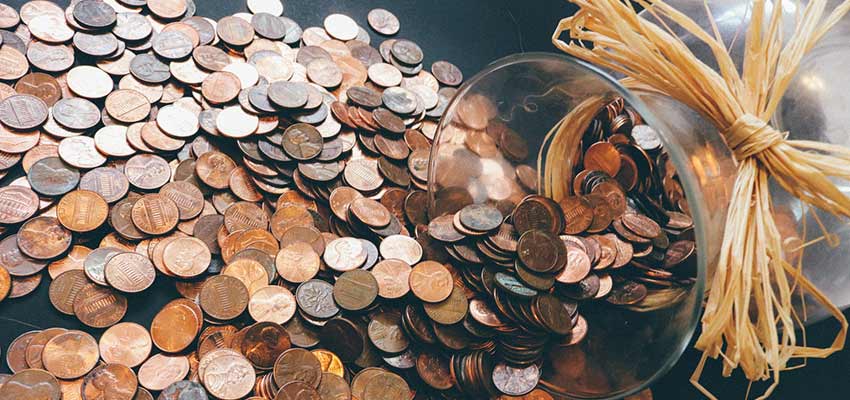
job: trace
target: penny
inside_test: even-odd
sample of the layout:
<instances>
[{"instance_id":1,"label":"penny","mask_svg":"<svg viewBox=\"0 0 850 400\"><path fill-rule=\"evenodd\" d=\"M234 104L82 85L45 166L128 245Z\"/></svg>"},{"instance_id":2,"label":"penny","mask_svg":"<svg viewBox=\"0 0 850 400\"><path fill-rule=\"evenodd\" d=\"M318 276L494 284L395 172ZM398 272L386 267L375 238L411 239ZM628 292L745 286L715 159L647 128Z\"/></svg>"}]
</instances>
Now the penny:
<instances>
[{"instance_id":1,"label":"penny","mask_svg":"<svg viewBox=\"0 0 850 400\"><path fill-rule=\"evenodd\" d=\"M171 77L171 73L169 67L152 54L143 53L134 57L130 65L130 72L136 79L149 84L155 84L167 82Z\"/></svg>"},{"instance_id":2,"label":"penny","mask_svg":"<svg viewBox=\"0 0 850 400\"><path fill-rule=\"evenodd\" d=\"M189 137L195 134L199 128L199 121L195 114L186 112L181 107L174 105L169 105L159 109L156 118L157 125L164 132L171 136L178 138L184 138Z\"/></svg>"},{"instance_id":3,"label":"penny","mask_svg":"<svg viewBox=\"0 0 850 400\"><path fill-rule=\"evenodd\" d=\"M51 259L57 257L62 254L70 248L72 237L71 232L61 225L58 219L51 217L36 217L25 222L20 228L17 235L17 242L21 252L25 255L37 259Z\"/></svg>"},{"instance_id":4,"label":"penny","mask_svg":"<svg viewBox=\"0 0 850 400\"><path fill-rule=\"evenodd\" d=\"M383 312L374 316L369 323L368 330L369 337L373 344L380 350L386 353L396 354L405 351L410 344L401 326L401 318L399 313L395 312Z\"/></svg>"},{"instance_id":5,"label":"penny","mask_svg":"<svg viewBox=\"0 0 850 400\"><path fill-rule=\"evenodd\" d=\"M121 122L130 123L141 121L149 115L151 108L150 103L145 95L134 90L118 90L112 92L106 97L105 104L105 108L111 117Z\"/></svg>"},{"instance_id":6,"label":"penny","mask_svg":"<svg viewBox=\"0 0 850 400\"><path fill-rule=\"evenodd\" d=\"M15 90L18 94L34 96L43 101L47 107L54 105L62 96L62 89L58 81L51 76L43 73L29 73L18 80L15 84ZM19 102L18 100L17 104L7 105L7 107L16 106L16 111L21 111L32 112L29 108L33 105ZM15 96L9 96L4 99L4 102L10 98ZM36 115L40 114L41 110L36 110ZM26 119L31 118L25 115ZM0 103L1 108L4 103Z\"/></svg>"},{"instance_id":7,"label":"penny","mask_svg":"<svg viewBox=\"0 0 850 400\"><path fill-rule=\"evenodd\" d=\"M193 60L201 67L207 70L214 71L220 71L226 67L231 62L230 59L224 51L216 47L210 46L199 46L194 49L192 55Z\"/></svg>"},{"instance_id":8,"label":"penny","mask_svg":"<svg viewBox=\"0 0 850 400\"><path fill-rule=\"evenodd\" d=\"M0 122L11 128L19 130L29 130L38 127L46 121L48 116L47 104L41 99L32 95L26 94L19 94L5 98L0 104Z\"/></svg>"},{"instance_id":9,"label":"penny","mask_svg":"<svg viewBox=\"0 0 850 400\"><path fill-rule=\"evenodd\" d=\"M493 230L499 227L502 223L503 217L500 211L493 206L473 204L465 207L458 213L461 224L468 229L479 232L485 232Z\"/></svg>"},{"instance_id":10,"label":"penny","mask_svg":"<svg viewBox=\"0 0 850 400\"><path fill-rule=\"evenodd\" d=\"M231 46L244 46L248 44L253 40L254 30L250 23L238 17L225 17L218 21L216 30L220 39Z\"/></svg>"},{"instance_id":11,"label":"penny","mask_svg":"<svg viewBox=\"0 0 850 400\"><path fill-rule=\"evenodd\" d=\"M82 130L92 128L100 121L100 112L97 107L91 102L82 98L68 98L59 100L54 106L52 110L52 115L56 122L70 129Z\"/></svg>"},{"instance_id":12,"label":"penny","mask_svg":"<svg viewBox=\"0 0 850 400\"><path fill-rule=\"evenodd\" d=\"M109 211L108 205L104 199L98 194L94 192L86 190L76 190L65 195L59 202L56 209L57 216L60 223L66 228L75 232L88 232L98 228L105 222Z\"/></svg>"},{"instance_id":13,"label":"penny","mask_svg":"<svg viewBox=\"0 0 850 400\"><path fill-rule=\"evenodd\" d=\"M201 87L202 93L207 100L216 104L226 103L236 98L241 88L241 83L239 79L235 74L228 72L214 72L205 79Z\"/></svg>"},{"instance_id":14,"label":"penny","mask_svg":"<svg viewBox=\"0 0 850 400\"><path fill-rule=\"evenodd\" d=\"M81 331L70 331L60 334L49 340L44 346L42 357L45 369L60 379L73 379L81 377L93 369L99 360L99 352L97 343L91 335Z\"/></svg>"},{"instance_id":15,"label":"penny","mask_svg":"<svg viewBox=\"0 0 850 400\"><path fill-rule=\"evenodd\" d=\"M493 371L493 381L499 391L507 395L514 396L522 396L531 392L536 387L540 377L540 371L537 365L533 365L523 368L517 368L509 366L505 364L498 364Z\"/></svg>"},{"instance_id":16,"label":"penny","mask_svg":"<svg viewBox=\"0 0 850 400\"><path fill-rule=\"evenodd\" d=\"M310 244L303 242L294 242L282 248L277 255L275 263L277 267L277 271L280 276L289 282L298 283L306 282L311 279L318 273L321 263L319 256L315 251Z\"/></svg>"},{"instance_id":17,"label":"penny","mask_svg":"<svg viewBox=\"0 0 850 400\"><path fill-rule=\"evenodd\" d=\"M187 10L187 4L186 0L151 0L147 2L147 6L152 13L161 18L166 19L175 19L184 15Z\"/></svg>"},{"instance_id":18,"label":"penny","mask_svg":"<svg viewBox=\"0 0 850 400\"><path fill-rule=\"evenodd\" d=\"M294 295L287 289L280 286L272 285L260 289L253 293L250 299L248 306L249 313L254 320L258 322L273 322L279 324L283 324L289 321L294 315L296 311L296 300Z\"/></svg>"},{"instance_id":19,"label":"penny","mask_svg":"<svg viewBox=\"0 0 850 400\"><path fill-rule=\"evenodd\" d=\"M270 322L259 322L247 328L242 340L241 351L252 364L256 367L263 370L272 369L279 355L290 348L291 344L288 332L281 325Z\"/></svg>"},{"instance_id":20,"label":"penny","mask_svg":"<svg viewBox=\"0 0 850 400\"><path fill-rule=\"evenodd\" d=\"M302 382L297 381L293 381L282 386L275 396L273 400L318 400L321 398L318 390Z\"/></svg>"},{"instance_id":21,"label":"penny","mask_svg":"<svg viewBox=\"0 0 850 400\"><path fill-rule=\"evenodd\" d=\"M153 343L161 350L168 353L174 353L182 351L190 345L195 339L198 333L199 322L196 318L194 311L190 308L179 303L172 302L165 306L154 318L151 323L151 335Z\"/></svg>"},{"instance_id":22,"label":"penny","mask_svg":"<svg viewBox=\"0 0 850 400\"><path fill-rule=\"evenodd\" d=\"M115 255L108 260L104 267L104 278L114 289L127 293L135 293L143 291L150 287L154 283L156 272L154 266L148 258L143 255L135 253L128 252Z\"/></svg>"},{"instance_id":23,"label":"penny","mask_svg":"<svg viewBox=\"0 0 850 400\"><path fill-rule=\"evenodd\" d=\"M382 400L397 399L404 398L410 395L410 389L406 381L402 378L394 373L386 372L375 377L367 382L363 391L363 398Z\"/></svg>"},{"instance_id":24,"label":"penny","mask_svg":"<svg viewBox=\"0 0 850 400\"><path fill-rule=\"evenodd\" d=\"M241 138L246 137L257 131L260 122L258 117L244 111L242 107L236 106L224 108L216 118L216 128L222 135L233 138Z\"/></svg>"},{"instance_id":25,"label":"penny","mask_svg":"<svg viewBox=\"0 0 850 400\"><path fill-rule=\"evenodd\" d=\"M248 288L238 279L230 276L222 275L210 277L204 284L200 294L200 305L204 312L217 319L222 320L229 320L237 317L243 313L247 306L249 299Z\"/></svg>"},{"instance_id":26,"label":"penny","mask_svg":"<svg viewBox=\"0 0 850 400\"><path fill-rule=\"evenodd\" d=\"M309 99L309 87L300 82L291 82L277 81L271 83L268 89L268 99L274 104L280 107L290 109L295 109L300 108L306 105Z\"/></svg>"},{"instance_id":27,"label":"penny","mask_svg":"<svg viewBox=\"0 0 850 400\"><path fill-rule=\"evenodd\" d=\"M410 291L409 278L412 268L405 261L390 259L386 259L375 265L371 272L374 276L378 284L378 293L382 298L389 299L395 299L403 297Z\"/></svg>"},{"instance_id":28,"label":"penny","mask_svg":"<svg viewBox=\"0 0 850 400\"><path fill-rule=\"evenodd\" d=\"M253 368L248 360L240 354L228 354L212 359L201 376L205 387L214 397L224 400L234 400L243 398L250 393L253 388L255 381L255 374Z\"/></svg>"},{"instance_id":29,"label":"penny","mask_svg":"<svg viewBox=\"0 0 850 400\"><path fill-rule=\"evenodd\" d=\"M17 373L7 380L0 388L0 399L33 399L60 400L62 396L59 383L56 378L49 373L39 369L26 369Z\"/></svg>"},{"instance_id":30,"label":"penny","mask_svg":"<svg viewBox=\"0 0 850 400\"><path fill-rule=\"evenodd\" d=\"M370 272L362 270L354 270L343 273L337 280L333 291L334 299L341 308L350 311L357 311L365 309L372 304L377 297L379 288L377 280Z\"/></svg>"},{"instance_id":31,"label":"penny","mask_svg":"<svg viewBox=\"0 0 850 400\"><path fill-rule=\"evenodd\" d=\"M435 61L431 67L431 71L437 80L444 85L451 86L457 86L461 84L463 80L463 76L461 70L453 64L447 61Z\"/></svg>"},{"instance_id":32,"label":"penny","mask_svg":"<svg viewBox=\"0 0 850 400\"><path fill-rule=\"evenodd\" d=\"M435 303L440 302L448 298L451 294L454 287L451 275L445 267L439 263L432 261L423 261L413 267L409 278L409 282L411 290L416 297L425 302Z\"/></svg>"},{"instance_id":33,"label":"penny","mask_svg":"<svg viewBox=\"0 0 850 400\"><path fill-rule=\"evenodd\" d=\"M160 399L165 400L198 399L198 400L207 399L208 397L204 387L199 383L192 381L188 381L184 380L173 383L160 393Z\"/></svg>"},{"instance_id":34,"label":"penny","mask_svg":"<svg viewBox=\"0 0 850 400\"><path fill-rule=\"evenodd\" d=\"M327 244L325 251L323 255L323 259L328 266L337 271L343 272L352 270L361 267L366 261L368 255L362 243L358 239L348 237L336 239Z\"/></svg>"},{"instance_id":35,"label":"penny","mask_svg":"<svg viewBox=\"0 0 850 400\"><path fill-rule=\"evenodd\" d=\"M656 222L643 215L634 213L626 213L621 219L624 226L637 235L647 238L653 238L659 236L661 233L661 228Z\"/></svg>"},{"instance_id":36,"label":"penny","mask_svg":"<svg viewBox=\"0 0 850 400\"><path fill-rule=\"evenodd\" d=\"M0 79L5 80L12 80L20 78L26 74L28 70L28 65L26 57L19 51L9 46L3 46L0 50Z\"/></svg>"},{"instance_id":37,"label":"penny","mask_svg":"<svg viewBox=\"0 0 850 400\"><path fill-rule=\"evenodd\" d=\"M138 371L138 383L146 389L154 391L161 391L165 389L170 385L185 378L189 372L189 364L188 359L184 356L175 355L171 356L162 354L156 354L143 363Z\"/></svg>"},{"instance_id":38,"label":"penny","mask_svg":"<svg viewBox=\"0 0 850 400\"><path fill-rule=\"evenodd\" d=\"M145 233L153 235L160 235L169 232L176 227L179 217L179 211L176 205L173 201L161 194L148 194L143 196L132 206L131 217L134 224L138 229Z\"/></svg>"},{"instance_id":39,"label":"penny","mask_svg":"<svg viewBox=\"0 0 850 400\"><path fill-rule=\"evenodd\" d=\"M89 171L82 176L79 185L80 189L96 193L108 203L114 203L122 199L127 194L129 187L129 183L125 175L116 168L108 167L100 167Z\"/></svg>"},{"instance_id":40,"label":"penny","mask_svg":"<svg viewBox=\"0 0 850 400\"><path fill-rule=\"evenodd\" d=\"M5 186L0 189L0 223L7 224L16 224L25 221L34 215L38 208L39 200L38 195L29 188L17 186Z\"/></svg>"},{"instance_id":41,"label":"penny","mask_svg":"<svg viewBox=\"0 0 850 400\"><path fill-rule=\"evenodd\" d=\"M368 76L371 81L380 86L385 87L393 87L399 85L402 79L402 74L395 66L384 63L378 63L370 66L368 69Z\"/></svg>"},{"instance_id":42,"label":"penny","mask_svg":"<svg viewBox=\"0 0 850 400\"><path fill-rule=\"evenodd\" d=\"M95 67L89 66L76 66L67 73L67 82L70 89L79 96L90 99L98 99L106 97L112 90L113 84L112 80L107 73Z\"/></svg>"},{"instance_id":43,"label":"penny","mask_svg":"<svg viewBox=\"0 0 850 400\"><path fill-rule=\"evenodd\" d=\"M378 8L379 9L374 9L369 12L367 18L369 24L371 28L380 34L389 36L397 34L400 27L400 23L397 17L390 12L384 9Z\"/></svg>"},{"instance_id":44,"label":"penny","mask_svg":"<svg viewBox=\"0 0 850 400\"><path fill-rule=\"evenodd\" d=\"M5 300L9 294L11 290L12 281L9 272L4 268L0 267L0 301Z\"/></svg>"},{"instance_id":45,"label":"penny","mask_svg":"<svg viewBox=\"0 0 850 400\"><path fill-rule=\"evenodd\" d=\"M211 261L211 253L205 243L199 239L192 237L185 237L176 239L167 245L163 254L165 265L170 272L182 278L188 278L195 277L206 271Z\"/></svg>"},{"instance_id":46,"label":"penny","mask_svg":"<svg viewBox=\"0 0 850 400\"><path fill-rule=\"evenodd\" d=\"M0 29L7 29L14 28L21 20L18 12L12 7L4 4L0 6Z\"/></svg>"},{"instance_id":47,"label":"penny","mask_svg":"<svg viewBox=\"0 0 850 400\"><path fill-rule=\"evenodd\" d=\"M283 386L286 382L299 382L304 384L308 387L315 389L319 384L322 377L322 368L318 358L309 351L302 349L295 348L284 351L277 359L274 364L273 372L274 380L279 386Z\"/></svg>"},{"instance_id":48,"label":"penny","mask_svg":"<svg viewBox=\"0 0 850 400\"><path fill-rule=\"evenodd\" d=\"M6 355L7 365L12 373L17 373L29 368L26 361L26 349L33 338L42 331L35 330L22 334L13 340L9 346Z\"/></svg>"},{"instance_id":49,"label":"penny","mask_svg":"<svg viewBox=\"0 0 850 400\"><path fill-rule=\"evenodd\" d=\"M123 317L127 309L127 299L110 288L101 287L95 284L88 284L78 292L74 305L74 313L81 322L88 326L95 328L105 328L113 325L119 322Z\"/></svg>"},{"instance_id":50,"label":"penny","mask_svg":"<svg viewBox=\"0 0 850 400\"><path fill-rule=\"evenodd\" d=\"M231 158L224 154L216 151L210 151L200 156L197 161L195 171L199 179L209 186L218 189L223 189L229 187L229 177L236 165Z\"/></svg>"},{"instance_id":51,"label":"penny","mask_svg":"<svg viewBox=\"0 0 850 400\"><path fill-rule=\"evenodd\" d=\"M26 364L31 368L44 369L43 360L42 358L44 347L49 340L67 331L63 328L50 328L39 332L39 333L32 337L27 346L25 353Z\"/></svg>"},{"instance_id":52,"label":"penny","mask_svg":"<svg viewBox=\"0 0 850 400\"><path fill-rule=\"evenodd\" d=\"M130 368L134 368L140 365L147 359L152 347L152 341L147 329L135 323L127 322L114 325L102 333L98 346L101 358L106 362L110 364L118 364L126 366Z\"/></svg>"}]
</instances>

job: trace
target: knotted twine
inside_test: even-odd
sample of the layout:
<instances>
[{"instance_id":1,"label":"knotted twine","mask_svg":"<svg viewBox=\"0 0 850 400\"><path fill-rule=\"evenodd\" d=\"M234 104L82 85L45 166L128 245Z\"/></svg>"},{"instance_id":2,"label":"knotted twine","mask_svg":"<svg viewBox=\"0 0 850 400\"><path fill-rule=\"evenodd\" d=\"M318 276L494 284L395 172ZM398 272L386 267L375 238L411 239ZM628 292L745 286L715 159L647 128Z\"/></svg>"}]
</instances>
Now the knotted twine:
<instances>
[{"instance_id":1,"label":"knotted twine","mask_svg":"<svg viewBox=\"0 0 850 400\"><path fill-rule=\"evenodd\" d=\"M631 2L623 0L567 0L581 7L574 16L560 21L552 42L565 53L625 75L628 81L665 94L702 113L716 126L737 159L737 174L727 215L721 250L702 319L702 332L695 345L704 354L690 381L709 398L716 398L698 382L708 357L722 357L724 377L740 367L750 381L773 379L760 399L767 398L779 383L780 372L790 368L787 363L793 358L826 357L843 348L848 325L841 311L802 274L802 256L797 258L797 265L791 265L784 256L799 249L785 249L773 215L769 185L770 178L806 204L843 218L850 216L850 201L830 179L850 180L850 149L817 141L791 140L768 123L796 73L803 57L850 9L849 0L826 12L827 0L811 0L804 6L795 1L794 34L783 45L783 0L775 0L771 11L764 0L753 0L747 13L752 17L746 37L742 72L738 72L713 18L707 1L703 2L713 31L710 35L693 20L661 0L633 0L656 18L662 26L640 17ZM805 328L793 309L792 294L798 289L823 305L840 323L840 330L828 349L798 345L796 327ZM669 27L668 22L676 24L709 47L718 67L718 72L699 60ZM572 40L568 44L559 38L567 30ZM830 233L823 233L830 243Z\"/></svg>"}]
</instances>

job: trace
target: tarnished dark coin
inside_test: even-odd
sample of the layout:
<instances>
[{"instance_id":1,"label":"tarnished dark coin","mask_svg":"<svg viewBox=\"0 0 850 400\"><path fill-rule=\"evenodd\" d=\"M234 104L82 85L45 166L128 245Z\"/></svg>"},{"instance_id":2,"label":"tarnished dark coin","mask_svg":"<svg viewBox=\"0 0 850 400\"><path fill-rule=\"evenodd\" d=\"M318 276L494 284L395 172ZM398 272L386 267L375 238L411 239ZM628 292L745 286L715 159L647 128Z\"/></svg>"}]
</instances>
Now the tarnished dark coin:
<instances>
[{"instance_id":1,"label":"tarnished dark coin","mask_svg":"<svg viewBox=\"0 0 850 400\"><path fill-rule=\"evenodd\" d=\"M638 303L646 297L647 293L647 289L645 285L631 281L625 281L615 285L609 295L604 299L609 303L617 305L630 305Z\"/></svg>"},{"instance_id":2,"label":"tarnished dark coin","mask_svg":"<svg viewBox=\"0 0 850 400\"><path fill-rule=\"evenodd\" d=\"M251 24L257 34L268 39L275 40L283 39L286 35L287 31L287 26L278 16L268 13L260 12L253 15L251 19Z\"/></svg>"},{"instance_id":3,"label":"tarnished dark coin","mask_svg":"<svg viewBox=\"0 0 850 400\"><path fill-rule=\"evenodd\" d=\"M503 223L503 217L500 211L494 207L486 205L476 204L464 207L459 213L459 219L463 227L478 232L487 232L497 228Z\"/></svg>"},{"instance_id":4,"label":"tarnished dark coin","mask_svg":"<svg viewBox=\"0 0 850 400\"><path fill-rule=\"evenodd\" d=\"M101 114L97 106L88 100L81 98L74 97L74 98L61 99L52 107L52 116L55 121L64 126L70 129L79 130L89 129L97 125L100 120Z\"/></svg>"},{"instance_id":5,"label":"tarnished dark coin","mask_svg":"<svg viewBox=\"0 0 850 400\"><path fill-rule=\"evenodd\" d=\"M131 74L142 82L151 83L163 83L167 81L171 78L171 73L169 67L165 64L157 59L156 55L144 53L146 54L139 54L134 57L130 65L130 70Z\"/></svg>"},{"instance_id":6,"label":"tarnished dark coin","mask_svg":"<svg viewBox=\"0 0 850 400\"><path fill-rule=\"evenodd\" d=\"M0 241L0 255L2 255L2 263L0 266L7 271L12 277L21 277L32 276L42 271L47 265L47 263L30 257L24 254L18 246L18 241L17 234L13 234Z\"/></svg>"},{"instance_id":7,"label":"tarnished dark coin","mask_svg":"<svg viewBox=\"0 0 850 400\"><path fill-rule=\"evenodd\" d=\"M155 53L161 57L171 60L177 60L182 59L190 55L193 50L193 44L190 38L182 32L178 31L163 31L153 37L152 44L152 48Z\"/></svg>"},{"instance_id":8,"label":"tarnished dark coin","mask_svg":"<svg viewBox=\"0 0 850 400\"><path fill-rule=\"evenodd\" d=\"M347 89L346 93L349 99L350 100L357 105L368 108L376 108L381 106L383 101L380 93L368 87L362 86L354 86Z\"/></svg>"},{"instance_id":9,"label":"tarnished dark coin","mask_svg":"<svg viewBox=\"0 0 850 400\"><path fill-rule=\"evenodd\" d=\"M100 33L92 34L84 32L77 32L73 38L74 47L81 52L92 57L105 57L115 53L119 48L119 40L111 33Z\"/></svg>"},{"instance_id":10,"label":"tarnished dark coin","mask_svg":"<svg viewBox=\"0 0 850 400\"><path fill-rule=\"evenodd\" d=\"M379 287L378 282L375 278L372 273L362 270L351 270L340 275L334 285L333 293L334 299L339 306L344 309L350 311L357 311L365 309L374 302L378 295Z\"/></svg>"},{"instance_id":11,"label":"tarnished dark coin","mask_svg":"<svg viewBox=\"0 0 850 400\"><path fill-rule=\"evenodd\" d=\"M284 150L288 155L294 159L303 161L312 159L320 154L323 146L323 140L321 135L317 129L311 125L302 123L293 125L286 129L283 135L282 144Z\"/></svg>"},{"instance_id":12,"label":"tarnished dark coin","mask_svg":"<svg viewBox=\"0 0 850 400\"><path fill-rule=\"evenodd\" d=\"M333 285L323 281L314 279L303 283L299 285L296 291L296 298L301 309L305 313L311 317L321 319L328 319L339 313L339 309L335 304L333 298Z\"/></svg>"},{"instance_id":13,"label":"tarnished dark coin","mask_svg":"<svg viewBox=\"0 0 850 400\"><path fill-rule=\"evenodd\" d=\"M307 86L303 83L295 82L278 81L270 84L268 91L269 100L276 105L283 108L292 109L300 108L306 105L309 99L310 93Z\"/></svg>"}]
</instances>

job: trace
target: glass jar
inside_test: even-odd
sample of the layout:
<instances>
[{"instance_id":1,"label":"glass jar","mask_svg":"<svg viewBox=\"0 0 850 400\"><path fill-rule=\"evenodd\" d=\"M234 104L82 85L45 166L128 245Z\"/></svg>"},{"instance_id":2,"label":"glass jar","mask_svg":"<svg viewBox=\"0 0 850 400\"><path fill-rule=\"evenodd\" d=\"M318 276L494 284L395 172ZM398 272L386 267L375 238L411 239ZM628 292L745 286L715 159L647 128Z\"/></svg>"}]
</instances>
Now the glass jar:
<instances>
[{"instance_id":1,"label":"glass jar","mask_svg":"<svg viewBox=\"0 0 850 400\"><path fill-rule=\"evenodd\" d=\"M562 159L555 160L549 155L557 136L550 130L575 108L586 106L588 99L612 99L620 97L658 131L664 146L679 174L693 219L697 252L697 282L663 307L635 311L593 303L583 303L580 309L589 326L585 340L574 346L553 346L547 350L541 385L554 394L571 398L616 398L640 391L672 367L688 345L700 316L706 271L718 254L723 223L735 172L733 157L712 126L686 107L663 96L628 91L610 76L590 65L566 56L542 53L531 53L504 58L494 63L462 87L443 115L432 151L429 173L430 217L452 213L468 203L494 203L507 212L527 194L516 173L516 167L522 164L534 167L538 172L540 194L550 192L544 172L552 161L571 166L579 155L579 146L566 149ZM482 151L480 144L488 126L493 124L509 128L527 144L527 153L515 144L507 158L504 151ZM477 121L472 119L483 107L491 118ZM557 175L554 180L572 178ZM484 130L469 129L471 124Z\"/></svg>"}]
</instances>

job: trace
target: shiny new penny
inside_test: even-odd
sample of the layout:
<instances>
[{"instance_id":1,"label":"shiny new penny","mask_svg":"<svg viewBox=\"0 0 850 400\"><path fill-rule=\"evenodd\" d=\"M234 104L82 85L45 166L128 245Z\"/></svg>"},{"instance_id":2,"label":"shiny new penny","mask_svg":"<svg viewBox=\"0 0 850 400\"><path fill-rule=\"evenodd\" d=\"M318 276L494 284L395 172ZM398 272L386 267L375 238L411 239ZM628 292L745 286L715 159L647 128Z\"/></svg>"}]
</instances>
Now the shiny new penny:
<instances>
[{"instance_id":1,"label":"shiny new penny","mask_svg":"<svg viewBox=\"0 0 850 400\"><path fill-rule=\"evenodd\" d=\"M183 278L189 278L197 276L206 271L211 261L211 254L206 244L199 239L192 237L177 238L166 246L163 256L165 265L173 274Z\"/></svg>"},{"instance_id":2,"label":"shiny new penny","mask_svg":"<svg viewBox=\"0 0 850 400\"><path fill-rule=\"evenodd\" d=\"M88 232L96 229L104 223L108 215L109 207L106 201L97 193L86 190L76 190L65 195L59 202L56 209L57 216L60 223L65 227L74 232Z\"/></svg>"},{"instance_id":3,"label":"shiny new penny","mask_svg":"<svg viewBox=\"0 0 850 400\"><path fill-rule=\"evenodd\" d=\"M176 227L179 220L179 211L175 203L170 199L160 194L149 194L141 197L133 206L131 214L132 220L136 227L143 232L154 235L160 235L169 232Z\"/></svg>"},{"instance_id":4,"label":"shiny new penny","mask_svg":"<svg viewBox=\"0 0 850 400\"><path fill-rule=\"evenodd\" d=\"M138 381L134 372L129 368L123 365L117 364L105 364L96 368L87 375L83 380L82 391L83 399L107 398L118 400L133 400L138 387Z\"/></svg>"},{"instance_id":5,"label":"shiny new penny","mask_svg":"<svg viewBox=\"0 0 850 400\"><path fill-rule=\"evenodd\" d=\"M0 399L7 400L32 399L57 400L61 399L62 395L59 383L55 377L48 372L38 369L27 369L17 373L7 380L0 388Z\"/></svg>"},{"instance_id":6,"label":"shiny new penny","mask_svg":"<svg viewBox=\"0 0 850 400\"><path fill-rule=\"evenodd\" d=\"M409 277L412 270L409 264L401 260L388 259L383 260L376 264L370 272L373 274L378 284L379 289L378 293L382 298L389 299L396 299L405 296L410 290Z\"/></svg>"},{"instance_id":7,"label":"shiny new penny","mask_svg":"<svg viewBox=\"0 0 850 400\"><path fill-rule=\"evenodd\" d=\"M318 272L321 265L321 261L318 255L309 243L301 242L294 242L284 247L277 255L275 262L278 273L281 277L289 282L298 283L306 282L314 277Z\"/></svg>"},{"instance_id":8,"label":"shiny new penny","mask_svg":"<svg viewBox=\"0 0 850 400\"><path fill-rule=\"evenodd\" d=\"M139 369L138 378L138 383L145 388L152 391L161 391L165 389L170 385L185 378L189 372L190 367L187 357L178 355L172 356L161 354L156 354L143 363Z\"/></svg>"},{"instance_id":9,"label":"shiny new penny","mask_svg":"<svg viewBox=\"0 0 850 400\"><path fill-rule=\"evenodd\" d=\"M174 353L182 351L190 345L195 339L198 333L198 329L199 323L196 318L194 311L190 308L179 303L172 302L167 305L156 315L151 323L151 335L153 343L161 350L168 353Z\"/></svg>"},{"instance_id":10,"label":"shiny new penny","mask_svg":"<svg viewBox=\"0 0 850 400\"><path fill-rule=\"evenodd\" d=\"M231 276L223 275L210 277L204 284L199 297L201 307L204 312L217 319L222 320L229 320L237 317L243 313L247 307L249 300L249 293L244 283L238 279Z\"/></svg>"},{"instance_id":11,"label":"shiny new penny","mask_svg":"<svg viewBox=\"0 0 850 400\"><path fill-rule=\"evenodd\" d=\"M122 292L129 293L135 293L143 291L150 287L154 282L156 274L155 267L147 257L138 253L129 252L118 254L110 258L106 263L104 267L104 276L109 285Z\"/></svg>"},{"instance_id":12,"label":"shiny new penny","mask_svg":"<svg viewBox=\"0 0 850 400\"><path fill-rule=\"evenodd\" d=\"M216 189L224 189L229 187L229 177L236 165L232 159L223 153L215 151L211 151L203 154L198 158L195 167L195 171L199 179L206 184Z\"/></svg>"},{"instance_id":13,"label":"shiny new penny","mask_svg":"<svg viewBox=\"0 0 850 400\"><path fill-rule=\"evenodd\" d=\"M72 240L72 235L70 231L61 225L58 219L51 217L37 217L27 221L21 226L17 236L18 247L23 254L32 258L45 260L55 258L66 252L70 247Z\"/></svg>"},{"instance_id":14,"label":"shiny new penny","mask_svg":"<svg viewBox=\"0 0 850 400\"><path fill-rule=\"evenodd\" d=\"M142 364L148 357L152 347L152 341L147 329L136 323L124 322L115 325L103 332L100 339L99 346L100 356L106 362L112 364L119 364L134 368Z\"/></svg>"},{"instance_id":15,"label":"shiny new penny","mask_svg":"<svg viewBox=\"0 0 850 400\"><path fill-rule=\"evenodd\" d=\"M367 225L374 228L380 228L385 227L390 224L392 215L383 205L376 201L368 198L357 198L351 202L349 209L349 213Z\"/></svg>"},{"instance_id":16,"label":"shiny new penny","mask_svg":"<svg viewBox=\"0 0 850 400\"><path fill-rule=\"evenodd\" d=\"M127 299L110 288L102 287L92 283L87 285L77 293L76 299L74 305L74 313L81 322L88 326L95 328L104 328L109 327L119 322L125 315L127 308Z\"/></svg>"},{"instance_id":17,"label":"shiny new penny","mask_svg":"<svg viewBox=\"0 0 850 400\"><path fill-rule=\"evenodd\" d=\"M358 238L346 237L333 240L327 244L323 257L326 264L331 268L337 271L343 272L352 270L360 267L366 262L368 255L363 244Z\"/></svg>"},{"instance_id":18,"label":"shiny new penny","mask_svg":"<svg viewBox=\"0 0 850 400\"><path fill-rule=\"evenodd\" d=\"M430 261L423 261L415 266L411 272L409 278L410 287L415 296L423 301L431 303L438 303L448 298L451 294L454 288L452 276L448 269L438 262Z\"/></svg>"},{"instance_id":19,"label":"shiny new penny","mask_svg":"<svg viewBox=\"0 0 850 400\"><path fill-rule=\"evenodd\" d=\"M297 307L295 296L287 289L283 287L275 285L271 285L260 289L253 293L248 304L248 310L252 318L258 322L273 322L279 324L283 324L289 321L295 314Z\"/></svg>"},{"instance_id":20,"label":"shiny new penny","mask_svg":"<svg viewBox=\"0 0 850 400\"><path fill-rule=\"evenodd\" d=\"M99 352L96 340L90 334L80 331L68 331L52 338L46 343L42 352L43 366L56 377L62 379L73 379L81 377L93 369L99 360Z\"/></svg>"}]
</instances>

